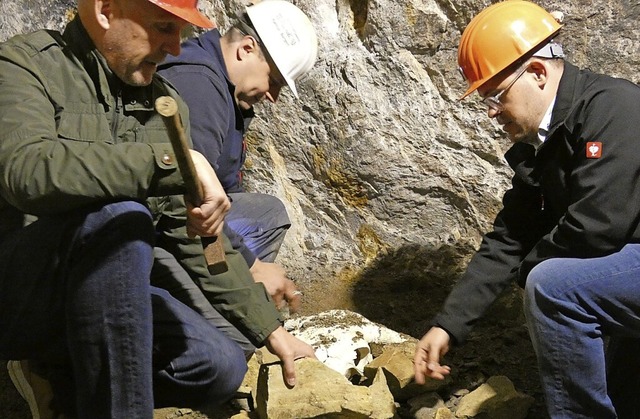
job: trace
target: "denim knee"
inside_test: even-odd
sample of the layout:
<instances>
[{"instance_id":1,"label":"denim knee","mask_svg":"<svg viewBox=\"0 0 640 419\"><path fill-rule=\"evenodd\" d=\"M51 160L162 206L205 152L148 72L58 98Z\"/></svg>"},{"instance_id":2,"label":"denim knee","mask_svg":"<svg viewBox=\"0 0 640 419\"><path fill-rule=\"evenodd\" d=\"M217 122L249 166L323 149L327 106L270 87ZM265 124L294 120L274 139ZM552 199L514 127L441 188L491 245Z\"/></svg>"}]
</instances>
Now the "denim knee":
<instances>
[{"instance_id":1,"label":"denim knee","mask_svg":"<svg viewBox=\"0 0 640 419\"><path fill-rule=\"evenodd\" d=\"M535 300L535 291L538 286L540 282L543 282L543 275L538 274L540 265L538 265L532 269L527 277L527 279L524 288L524 298L525 310L528 305Z\"/></svg>"},{"instance_id":2,"label":"denim knee","mask_svg":"<svg viewBox=\"0 0 640 419\"><path fill-rule=\"evenodd\" d=\"M215 373L212 377L211 384L207 395L207 399L222 402L227 401L233 397L238 389L241 385L247 371L247 362L244 352L238 344L230 340L226 343L227 349L223 350L227 359L222 363L222 359L215 369ZM219 378L224 377L224 379Z\"/></svg>"},{"instance_id":3,"label":"denim knee","mask_svg":"<svg viewBox=\"0 0 640 419\"><path fill-rule=\"evenodd\" d=\"M194 349L193 342L189 343L190 347L188 351L192 353L188 361L188 369L184 369L183 359L174 359L171 366L161 371L156 372L156 377L154 381L154 391L156 407L171 406L192 406L204 403L222 404L232 398L241 384L247 370L247 364L243 352L238 345L230 341L231 345L217 343L213 346L206 342L200 342L204 345ZM195 357L192 352L198 352Z\"/></svg>"},{"instance_id":4,"label":"denim knee","mask_svg":"<svg viewBox=\"0 0 640 419\"><path fill-rule=\"evenodd\" d=\"M552 269L548 267L550 261L543 261L532 269L527 278L524 290L524 308L525 316L530 320L535 313L539 312L542 301L550 301L554 291L552 289L556 283Z\"/></svg>"},{"instance_id":5,"label":"denim knee","mask_svg":"<svg viewBox=\"0 0 640 419\"><path fill-rule=\"evenodd\" d=\"M226 401L233 396L241 384L247 369L245 356L241 347L208 322L205 318L174 298L165 290L152 287L152 297L154 313L154 368L156 376L154 387L156 402L159 406L174 405L192 405L204 402L219 403Z\"/></svg>"},{"instance_id":6,"label":"denim knee","mask_svg":"<svg viewBox=\"0 0 640 419\"><path fill-rule=\"evenodd\" d=\"M142 240L149 243L153 242L153 225L151 213L147 207L139 202L131 201L119 201L121 202L110 203L98 208L87 215L83 215L84 219L79 231L81 241L77 244L83 245L89 240L94 239L103 240L106 233L110 236L114 242L113 244L118 245L121 241Z\"/></svg>"}]
</instances>

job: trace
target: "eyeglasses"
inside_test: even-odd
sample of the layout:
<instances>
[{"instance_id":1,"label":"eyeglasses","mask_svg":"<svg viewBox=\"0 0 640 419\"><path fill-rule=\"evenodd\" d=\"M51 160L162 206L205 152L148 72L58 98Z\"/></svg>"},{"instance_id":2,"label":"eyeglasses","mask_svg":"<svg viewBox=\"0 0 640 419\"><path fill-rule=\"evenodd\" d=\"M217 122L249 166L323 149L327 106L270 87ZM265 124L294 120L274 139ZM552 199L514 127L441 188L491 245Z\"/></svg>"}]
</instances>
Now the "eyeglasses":
<instances>
[{"instance_id":1,"label":"eyeglasses","mask_svg":"<svg viewBox=\"0 0 640 419\"><path fill-rule=\"evenodd\" d=\"M518 73L516 77L503 89L493 96L489 96L483 99L482 102L484 104L489 108L497 112L501 112L505 110L504 105L500 100L500 99L527 70L527 66L524 66Z\"/></svg>"}]
</instances>

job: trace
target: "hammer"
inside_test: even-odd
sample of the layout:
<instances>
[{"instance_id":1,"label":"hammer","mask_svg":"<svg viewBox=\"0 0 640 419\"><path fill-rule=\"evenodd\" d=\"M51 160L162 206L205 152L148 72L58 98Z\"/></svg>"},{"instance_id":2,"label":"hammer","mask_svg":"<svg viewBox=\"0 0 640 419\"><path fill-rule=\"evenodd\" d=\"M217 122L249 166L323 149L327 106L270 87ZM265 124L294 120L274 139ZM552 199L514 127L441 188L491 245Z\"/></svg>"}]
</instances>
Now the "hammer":
<instances>
[{"instance_id":1,"label":"hammer","mask_svg":"<svg viewBox=\"0 0 640 419\"><path fill-rule=\"evenodd\" d=\"M195 167L191 158L187 140L178 109L177 103L171 96L162 96L157 99L155 103L156 111L162 116L168 131L173 150L176 157L179 170L183 178L189 199L193 205L200 206L203 201L203 193L202 186L199 179L196 174ZM228 266L226 262L224 249L220 240L216 237L201 237L204 253L209 272L213 275L228 271Z\"/></svg>"}]
</instances>

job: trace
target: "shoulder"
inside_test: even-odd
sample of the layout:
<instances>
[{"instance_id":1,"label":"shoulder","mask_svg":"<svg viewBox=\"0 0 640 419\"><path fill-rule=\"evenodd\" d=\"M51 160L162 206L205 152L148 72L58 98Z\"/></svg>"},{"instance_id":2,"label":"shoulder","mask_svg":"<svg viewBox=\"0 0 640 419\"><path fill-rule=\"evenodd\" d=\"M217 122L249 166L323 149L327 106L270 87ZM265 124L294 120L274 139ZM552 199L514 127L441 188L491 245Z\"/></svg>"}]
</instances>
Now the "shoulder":
<instances>
[{"instance_id":1,"label":"shoulder","mask_svg":"<svg viewBox=\"0 0 640 419\"><path fill-rule=\"evenodd\" d=\"M568 88L561 89L559 95L559 103L564 105L567 110L567 115L565 122L574 129L580 126L584 128L585 124L604 126L608 121L629 118L633 119L640 118L640 87L628 80L594 72L586 69L578 70L574 68L570 72L566 85Z\"/></svg>"},{"instance_id":2,"label":"shoulder","mask_svg":"<svg viewBox=\"0 0 640 419\"><path fill-rule=\"evenodd\" d=\"M592 105L608 107L612 106L617 107L638 106L640 98L640 87L628 80L594 72L587 70L581 70L578 77L580 88L581 86L580 98L585 101L585 105Z\"/></svg>"},{"instance_id":3,"label":"shoulder","mask_svg":"<svg viewBox=\"0 0 640 419\"><path fill-rule=\"evenodd\" d=\"M41 30L27 34L17 35L0 44L0 55L6 59L32 58L46 51L49 55L54 51L59 51L64 48L65 42L59 32L48 30Z\"/></svg>"}]
</instances>

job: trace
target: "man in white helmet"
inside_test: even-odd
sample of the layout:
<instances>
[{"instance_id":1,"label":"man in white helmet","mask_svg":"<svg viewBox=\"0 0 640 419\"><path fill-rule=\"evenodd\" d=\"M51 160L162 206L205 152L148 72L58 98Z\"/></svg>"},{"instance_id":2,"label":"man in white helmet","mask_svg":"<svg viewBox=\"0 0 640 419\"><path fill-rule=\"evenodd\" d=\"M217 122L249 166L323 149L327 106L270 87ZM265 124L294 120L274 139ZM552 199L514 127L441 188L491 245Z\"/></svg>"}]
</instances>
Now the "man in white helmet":
<instances>
[{"instance_id":1,"label":"man in white helmet","mask_svg":"<svg viewBox=\"0 0 640 419\"><path fill-rule=\"evenodd\" d=\"M279 199L271 195L245 192L242 185L242 168L245 158L244 134L254 114L252 105L264 99L275 103L282 87L288 86L297 98L295 81L310 70L317 56L317 37L309 18L293 4L282 0L268 0L248 7L238 15L238 23L223 35L215 29L184 43L182 53L164 63L159 70L178 90L189 106L194 148L202 152L213 166L232 202L232 208L225 220L225 233L248 263L256 281L264 282L269 293L278 305L287 302L293 312L300 304L299 292L280 266L273 263L290 223L285 207Z\"/></svg>"},{"instance_id":2,"label":"man in white helmet","mask_svg":"<svg viewBox=\"0 0 640 419\"><path fill-rule=\"evenodd\" d=\"M216 28L183 43L180 56L170 58L159 67L159 73L172 83L190 108L191 135L194 147L203 154L214 168L232 203L232 208L225 218L224 232L250 268L252 282L262 283L278 308L287 303L290 311L295 312L300 304L300 293L283 268L274 261L290 223L285 207L277 197L265 194L245 192L242 185L242 168L245 158L244 134L254 114L253 105L264 99L276 102L281 89L287 85L297 98L295 82L312 68L317 56L317 37L309 18L298 8L289 2L281 0L266 0L250 6L238 14L238 22L222 36ZM269 331L274 319L271 312L252 322L245 319L244 324L253 324L252 330L238 330L221 316L228 318L225 308L216 303L216 290L207 291L209 281L206 271L200 266L189 266L188 270L192 278L203 290L208 302L194 293L189 299L209 320L239 343L249 355L258 343L256 336L265 335L261 330ZM257 307L272 302L267 301L263 287L243 285L252 290L249 296ZM187 277L182 285L186 289L193 285Z\"/></svg>"}]
</instances>

